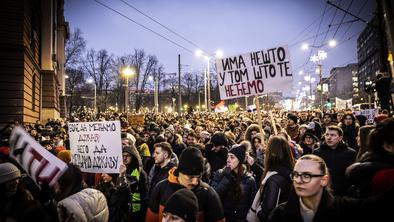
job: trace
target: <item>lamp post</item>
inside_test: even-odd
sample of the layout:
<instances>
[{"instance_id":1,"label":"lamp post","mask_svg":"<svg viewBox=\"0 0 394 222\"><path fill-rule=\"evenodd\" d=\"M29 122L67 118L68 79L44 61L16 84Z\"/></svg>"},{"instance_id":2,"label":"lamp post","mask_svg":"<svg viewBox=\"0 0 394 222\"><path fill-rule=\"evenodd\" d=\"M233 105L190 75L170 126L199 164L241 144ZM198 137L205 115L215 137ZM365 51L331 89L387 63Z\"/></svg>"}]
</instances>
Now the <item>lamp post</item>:
<instances>
[{"instance_id":1,"label":"lamp post","mask_svg":"<svg viewBox=\"0 0 394 222\"><path fill-rule=\"evenodd\" d=\"M94 81L92 80L94 79L89 79L87 82L91 84L93 84L94 88L94 112L96 113L97 112L96 103L96 96L97 98L96 93L96 85Z\"/></svg>"},{"instance_id":2,"label":"lamp post","mask_svg":"<svg viewBox=\"0 0 394 222\"><path fill-rule=\"evenodd\" d=\"M319 85L320 83L320 107L322 111L323 109L323 90L322 73L322 66L321 62L327 58L327 54L325 51L321 50L319 50L317 55L315 54L310 57L310 61L316 64L317 64L318 70L315 70L319 72L319 76L320 80Z\"/></svg>"},{"instance_id":3,"label":"lamp post","mask_svg":"<svg viewBox=\"0 0 394 222\"><path fill-rule=\"evenodd\" d=\"M310 61L316 64L317 64L319 77L320 81L320 107L323 111L323 92L322 73L322 66L321 61L325 60L327 58L327 54L325 51L321 50L319 50L317 55L315 54L310 57ZM306 43L302 44L301 48L303 49L301 50L307 50L310 48L317 48L319 49L327 45L331 48L332 48L336 47L337 43L336 40L332 39L326 43L319 46L310 45Z\"/></svg>"},{"instance_id":4,"label":"lamp post","mask_svg":"<svg viewBox=\"0 0 394 222\"><path fill-rule=\"evenodd\" d=\"M129 109L129 104L128 106L129 100L129 77L130 77L135 74L135 71L128 66L127 66L122 69L122 73L125 77L126 78L125 91L124 111L125 112L127 113Z\"/></svg>"},{"instance_id":5,"label":"lamp post","mask_svg":"<svg viewBox=\"0 0 394 222\"><path fill-rule=\"evenodd\" d=\"M201 50L197 50L195 53L197 57L199 57L203 56L204 60L208 61L207 62L207 65L206 72L204 72L204 82L205 98L204 96L205 102L205 106L208 112L212 111L211 110L211 89L210 70L210 60L214 58L213 57L217 58L221 58L223 57L223 53L221 50L217 50L215 54L216 55L210 55L206 53L205 53Z\"/></svg>"},{"instance_id":6,"label":"lamp post","mask_svg":"<svg viewBox=\"0 0 394 222\"><path fill-rule=\"evenodd\" d=\"M152 76L154 77L150 76L149 75L149 80L153 80L154 82L154 107L155 113L158 113L159 104L158 99L158 79L156 75Z\"/></svg>"}]
</instances>

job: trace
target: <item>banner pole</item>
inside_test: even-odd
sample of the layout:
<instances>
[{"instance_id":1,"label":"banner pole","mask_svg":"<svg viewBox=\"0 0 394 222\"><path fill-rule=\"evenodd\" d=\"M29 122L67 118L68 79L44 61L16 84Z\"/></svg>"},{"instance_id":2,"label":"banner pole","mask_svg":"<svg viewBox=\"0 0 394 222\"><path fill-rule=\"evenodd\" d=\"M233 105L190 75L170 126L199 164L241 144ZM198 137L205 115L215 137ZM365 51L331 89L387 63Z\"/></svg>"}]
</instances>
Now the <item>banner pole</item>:
<instances>
[{"instance_id":1,"label":"banner pole","mask_svg":"<svg viewBox=\"0 0 394 222\"><path fill-rule=\"evenodd\" d=\"M265 144L265 133L262 126L262 120L260 106L259 97L257 94L255 97L255 101L257 116L258 122L260 133L262 137L261 141L264 146Z\"/></svg>"}]
</instances>

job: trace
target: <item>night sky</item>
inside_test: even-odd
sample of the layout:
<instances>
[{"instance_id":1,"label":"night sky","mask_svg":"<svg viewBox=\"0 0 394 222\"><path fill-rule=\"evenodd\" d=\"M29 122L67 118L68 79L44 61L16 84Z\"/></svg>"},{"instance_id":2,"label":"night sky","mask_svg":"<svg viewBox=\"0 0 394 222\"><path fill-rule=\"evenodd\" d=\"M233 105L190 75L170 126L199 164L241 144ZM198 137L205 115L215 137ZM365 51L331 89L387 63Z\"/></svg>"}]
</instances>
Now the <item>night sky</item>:
<instances>
[{"instance_id":1,"label":"night sky","mask_svg":"<svg viewBox=\"0 0 394 222\"><path fill-rule=\"evenodd\" d=\"M182 71L202 71L206 63L202 58L197 58L193 53L199 48L208 53L212 54L219 49L223 51L225 57L283 45L289 45L290 54L294 78L294 87L298 86L297 82L304 78L298 74L300 70L312 73L314 77L319 78L315 73L315 65L308 61L311 54L317 53L316 49L304 51L300 49L304 42L317 46L325 44L335 36L338 46L331 50L328 46L321 48L328 52L328 58L323 61L323 74L328 77L330 69L336 66L343 66L352 62L357 62L357 37L366 25L347 14L343 19L344 13L327 4L325 0L193 0L123 0L188 40L188 42L167 30L141 14L136 10L119 0L97 0L118 11L133 20L164 36L182 47L178 46L147 30L92 0L65 0L65 16L70 25L70 31L80 27L87 42L87 48L105 49L117 56L133 52L135 48L144 49L146 53L156 55L159 61L164 67L166 73L177 72L178 54L181 55ZM367 21L371 19L375 11L375 0L338 0L332 2ZM317 33L323 33L317 37L313 38ZM326 33L331 23L330 31Z\"/></svg>"}]
</instances>

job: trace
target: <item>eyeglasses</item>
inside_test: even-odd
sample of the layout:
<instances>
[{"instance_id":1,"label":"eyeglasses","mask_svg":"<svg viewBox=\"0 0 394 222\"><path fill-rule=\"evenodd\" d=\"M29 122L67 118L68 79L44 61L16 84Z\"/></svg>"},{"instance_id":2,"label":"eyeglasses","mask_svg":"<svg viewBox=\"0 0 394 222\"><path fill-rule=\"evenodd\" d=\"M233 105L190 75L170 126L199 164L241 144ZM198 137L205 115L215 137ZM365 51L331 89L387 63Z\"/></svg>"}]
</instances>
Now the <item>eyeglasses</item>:
<instances>
[{"instance_id":1,"label":"eyeglasses","mask_svg":"<svg viewBox=\"0 0 394 222\"><path fill-rule=\"evenodd\" d=\"M304 173L299 173L295 171L290 174L290 175L292 179L293 180L294 180L299 177L300 177L301 181L301 182L305 183L309 183L312 179L312 178L317 177L322 177L326 175L322 174L316 174L306 173L308 172Z\"/></svg>"},{"instance_id":2,"label":"eyeglasses","mask_svg":"<svg viewBox=\"0 0 394 222\"><path fill-rule=\"evenodd\" d=\"M354 120L351 118L345 118L345 120Z\"/></svg>"}]
</instances>

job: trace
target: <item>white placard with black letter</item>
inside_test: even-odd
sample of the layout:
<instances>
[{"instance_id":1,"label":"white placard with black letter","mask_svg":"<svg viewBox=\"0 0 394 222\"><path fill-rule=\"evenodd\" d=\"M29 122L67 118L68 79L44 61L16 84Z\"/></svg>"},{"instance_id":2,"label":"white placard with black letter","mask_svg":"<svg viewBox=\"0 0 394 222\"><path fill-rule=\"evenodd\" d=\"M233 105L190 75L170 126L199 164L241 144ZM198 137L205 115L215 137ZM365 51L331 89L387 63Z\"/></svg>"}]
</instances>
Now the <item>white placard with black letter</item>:
<instances>
[{"instance_id":1,"label":"white placard with black letter","mask_svg":"<svg viewBox=\"0 0 394 222\"><path fill-rule=\"evenodd\" d=\"M95 173L119 173L119 168L122 163L122 155L121 132L120 121L103 121L101 122L87 122L69 123L68 128L72 158L72 162L80 168L82 172Z\"/></svg>"},{"instance_id":2,"label":"white placard with black letter","mask_svg":"<svg viewBox=\"0 0 394 222\"><path fill-rule=\"evenodd\" d=\"M18 161L18 162L35 182L39 185L43 182L47 182L49 186L53 186L61 175L62 175L67 168L67 164L52 154L43 147L36 141L21 127L18 126L14 128L10 137L11 156Z\"/></svg>"},{"instance_id":3,"label":"white placard with black letter","mask_svg":"<svg viewBox=\"0 0 394 222\"><path fill-rule=\"evenodd\" d=\"M261 50L239 55L216 60L216 64L220 96L222 100L230 99L254 95L260 95L272 92L277 92L287 90L291 90L292 84L292 71L289 53L287 45L263 50Z\"/></svg>"}]
</instances>

